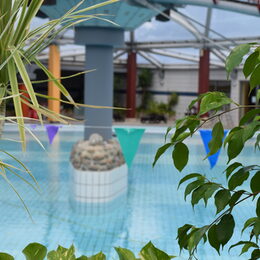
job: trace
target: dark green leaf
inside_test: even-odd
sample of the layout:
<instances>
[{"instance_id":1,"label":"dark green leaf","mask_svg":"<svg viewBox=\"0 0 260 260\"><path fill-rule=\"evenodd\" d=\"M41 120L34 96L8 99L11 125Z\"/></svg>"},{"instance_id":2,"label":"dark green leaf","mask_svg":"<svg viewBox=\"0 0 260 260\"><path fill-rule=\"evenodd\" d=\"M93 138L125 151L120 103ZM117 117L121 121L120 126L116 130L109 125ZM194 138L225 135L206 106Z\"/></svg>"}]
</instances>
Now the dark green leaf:
<instances>
[{"instance_id":1,"label":"dark green leaf","mask_svg":"<svg viewBox=\"0 0 260 260\"><path fill-rule=\"evenodd\" d=\"M86 258L89 260L106 260L106 256L101 252L93 256Z\"/></svg>"},{"instance_id":2,"label":"dark green leaf","mask_svg":"<svg viewBox=\"0 0 260 260\"><path fill-rule=\"evenodd\" d=\"M259 236L260 232L260 217L258 217L255 222L253 227L253 231L255 236Z\"/></svg>"},{"instance_id":3,"label":"dark green leaf","mask_svg":"<svg viewBox=\"0 0 260 260\"><path fill-rule=\"evenodd\" d=\"M241 190L236 192L231 196L230 202L229 200L229 206L232 207L233 207L243 194L244 192L245 191Z\"/></svg>"},{"instance_id":4,"label":"dark green leaf","mask_svg":"<svg viewBox=\"0 0 260 260\"><path fill-rule=\"evenodd\" d=\"M181 251L183 248L187 249L188 241L188 237L187 233L193 226L189 224L185 224L185 225L179 228L178 229L178 237L177 235L178 243L179 244Z\"/></svg>"},{"instance_id":5,"label":"dark green leaf","mask_svg":"<svg viewBox=\"0 0 260 260\"><path fill-rule=\"evenodd\" d=\"M14 260L14 257L8 254L4 253L0 253L0 260Z\"/></svg>"},{"instance_id":6,"label":"dark green leaf","mask_svg":"<svg viewBox=\"0 0 260 260\"><path fill-rule=\"evenodd\" d=\"M158 149L154 159L153 166L154 167L157 161L164 152L173 144L170 143L168 143L164 145Z\"/></svg>"},{"instance_id":7,"label":"dark green leaf","mask_svg":"<svg viewBox=\"0 0 260 260\"><path fill-rule=\"evenodd\" d=\"M260 64L258 64L251 75L250 80L250 92L258 85L260 84Z\"/></svg>"},{"instance_id":8,"label":"dark green leaf","mask_svg":"<svg viewBox=\"0 0 260 260\"><path fill-rule=\"evenodd\" d=\"M246 126L243 131L243 142L245 142L249 139L252 138L257 131L258 130L260 129L260 122L256 121L255 121L251 123Z\"/></svg>"},{"instance_id":9,"label":"dark green leaf","mask_svg":"<svg viewBox=\"0 0 260 260\"><path fill-rule=\"evenodd\" d=\"M86 256L81 256L77 258L75 259L77 260L88 260L90 259Z\"/></svg>"},{"instance_id":10,"label":"dark green leaf","mask_svg":"<svg viewBox=\"0 0 260 260\"><path fill-rule=\"evenodd\" d=\"M25 256L27 260L42 260L46 257L47 253L47 248L44 246L38 243L31 243L22 250L24 251L22 251Z\"/></svg>"},{"instance_id":11,"label":"dark green leaf","mask_svg":"<svg viewBox=\"0 0 260 260\"><path fill-rule=\"evenodd\" d=\"M241 119L239 123L240 126L245 124L249 122L254 119L254 117L258 115L260 113L260 109L254 109L252 110L251 110L244 115Z\"/></svg>"},{"instance_id":12,"label":"dark green leaf","mask_svg":"<svg viewBox=\"0 0 260 260\"><path fill-rule=\"evenodd\" d=\"M198 177L202 177L202 175L198 173L191 173L193 174L189 174L185 176L185 177L181 179L178 185L178 189L180 185L184 182L193 178Z\"/></svg>"},{"instance_id":13,"label":"dark green leaf","mask_svg":"<svg viewBox=\"0 0 260 260\"><path fill-rule=\"evenodd\" d=\"M217 238L222 247L230 240L233 234L235 224L233 216L231 214L227 214L223 216L220 221L216 226L216 232Z\"/></svg>"},{"instance_id":14,"label":"dark green leaf","mask_svg":"<svg viewBox=\"0 0 260 260\"><path fill-rule=\"evenodd\" d=\"M259 172L258 170L252 178L250 182L250 187L253 193L255 193L260 192L260 170Z\"/></svg>"},{"instance_id":15,"label":"dark green leaf","mask_svg":"<svg viewBox=\"0 0 260 260\"><path fill-rule=\"evenodd\" d=\"M205 203L205 206L207 206L207 202L209 198L211 198L214 192L218 189L219 189L219 187L220 185L215 183L211 183L211 184L207 190L206 191L203 198Z\"/></svg>"},{"instance_id":16,"label":"dark green leaf","mask_svg":"<svg viewBox=\"0 0 260 260\"><path fill-rule=\"evenodd\" d=\"M241 255L249 250L251 247L258 248L258 245L250 241L239 241L239 242L231 246L229 249L230 250L235 247L240 245L244 245L241 251L240 255Z\"/></svg>"},{"instance_id":17,"label":"dark green leaf","mask_svg":"<svg viewBox=\"0 0 260 260\"><path fill-rule=\"evenodd\" d=\"M212 195L215 190L216 190L219 186L213 183L205 183L200 186L193 191L192 196L191 202L192 206L196 205L201 199L205 199L205 205L207 201L210 195L210 193ZM209 189L209 193L208 191Z\"/></svg>"},{"instance_id":18,"label":"dark green leaf","mask_svg":"<svg viewBox=\"0 0 260 260\"><path fill-rule=\"evenodd\" d=\"M209 229L208 234L208 238L210 245L214 248L215 248L219 255L220 243L218 240L216 232L216 226L215 224Z\"/></svg>"},{"instance_id":19,"label":"dark green leaf","mask_svg":"<svg viewBox=\"0 0 260 260\"><path fill-rule=\"evenodd\" d=\"M216 193L215 198L215 204L217 209L216 214L217 214L225 208L228 204L231 198L231 195L229 190L221 189L223 190L220 190Z\"/></svg>"},{"instance_id":20,"label":"dark green leaf","mask_svg":"<svg viewBox=\"0 0 260 260\"><path fill-rule=\"evenodd\" d=\"M243 168L242 168L232 175L228 183L228 186L230 190L234 190L236 187L241 186L244 182L245 181L247 180L249 176L249 172L244 170Z\"/></svg>"},{"instance_id":21,"label":"dark green leaf","mask_svg":"<svg viewBox=\"0 0 260 260\"><path fill-rule=\"evenodd\" d=\"M227 167L225 171L226 173L226 178L228 179L231 173L237 168L241 166L242 166L242 164L238 162L235 162L233 163Z\"/></svg>"},{"instance_id":22,"label":"dark green leaf","mask_svg":"<svg viewBox=\"0 0 260 260\"><path fill-rule=\"evenodd\" d=\"M197 247L197 246L206 233L208 229L209 226L203 226L202 228L198 228L193 231L191 235L188 243L189 247L190 251L191 250Z\"/></svg>"},{"instance_id":23,"label":"dark green leaf","mask_svg":"<svg viewBox=\"0 0 260 260\"><path fill-rule=\"evenodd\" d=\"M228 148L227 151L229 159L228 161L230 161L240 154L244 146L243 139L243 129L241 129L233 134L231 139L228 144Z\"/></svg>"},{"instance_id":24,"label":"dark green leaf","mask_svg":"<svg viewBox=\"0 0 260 260\"><path fill-rule=\"evenodd\" d=\"M169 133L172 129L172 127L168 127L165 135L165 143L166 141Z\"/></svg>"},{"instance_id":25,"label":"dark green leaf","mask_svg":"<svg viewBox=\"0 0 260 260\"><path fill-rule=\"evenodd\" d=\"M207 154L206 158L213 154L217 153L222 146L222 142L224 137L224 130L223 126L221 122L219 122L215 124L212 131L212 138L208 145L210 150L211 151Z\"/></svg>"},{"instance_id":26,"label":"dark green leaf","mask_svg":"<svg viewBox=\"0 0 260 260\"><path fill-rule=\"evenodd\" d=\"M188 184L185 190L184 197L186 201L187 194L188 195L195 189L204 183L204 178L199 178L199 179L195 181Z\"/></svg>"},{"instance_id":27,"label":"dark green leaf","mask_svg":"<svg viewBox=\"0 0 260 260\"><path fill-rule=\"evenodd\" d=\"M255 260L260 259L260 249L257 249L253 250L253 251L251 255L251 259L249 260Z\"/></svg>"},{"instance_id":28,"label":"dark green leaf","mask_svg":"<svg viewBox=\"0 0 260 260\"><path fill-rule=\"evenodd\" d=\"M184 170L183 169L186 165L188 161L189 155L189 150L187 146L183 143L177 143L174 147L174 149L172 153L173 161L176 168L180 171Z\"/></svg>"},{"instance_id":29,"label":"dark green leaf","mask_svg":"<svg viewBox=\"0 0 260 260\"><path fill-rule=\"evenodd\" d=\"M136 260L136 258L134 254L134 253L127 249L118 247L115 247L115 251L116 250L120 260Z\"/></svg>"},{"instance_id":30,"label":"dark green leaf","mask_svg":"<svg viewBox=\"0 0 260 260\"><path fill-rule=\"evenodd\" d=\"M199 115L202 115L212 110L214 111L218 111L223 106L234 102L223 93L219 92L208 92L207 95L206 95L202 98L200 106L200 110Z\"/></svg>"},{"instance_id":31,"label":"dark green leaf","mask_svg":"<svg viewBox=\"0 0 260 260\"><path fill-rule=\"evenodd\" d=\"M260 60L258 59L259 55L259 53L260 52L256 51L254 52L250 55L249 56L246 60L243 68L243 72L246 79L251 73L252 73L255 68L255 67L259 62L260 64Z\"/></svg>"},{"instance_id":32,"label":"dark green leaf","mask_svg":"<svg viewBox=\"0 0 260 260\"><path fill-rule=\"evenodd\" d=\"M257 135L257 140L255 144L255 150L258 148L260 151L260 134Z\"/></svg>"},{"instance_id":33,"label":"dark green leaf","mask_svg":"<svg viewBox=\"0 0 260 260\"><path fill-rule=\"evenodd\" d=\"M260 216L260 196L257 201L256 208L256 213L259 218Z\"/></svg>"},{"instance_id":34,"label":"dark green leaf","mask_svg":"<svg viewBox=\"0 0 260 260\"><path fill-rule=\"evenodd\" d=\"M247 227L248 229L248 227L253 225L257 219L258 218L255 217L251 218L246 221L242 230L241 232L242 234Z\"/></svg>"},{"instance_id":35,"label":"dark green leaf","mask_svg":"<svg viewBox=\"0 0 260 260\"><path fill-rule=\"evenodd\" d=\"M241 44L233 49L229 55L226 60L226 65L225 65L228 76L228 78L230 74L233 69L238 66L242 62L243 58L250 50L250 44Z\"/></svg>"},{"instance_id":36,"label":"dark green leaf","mask_svg":"<svg viewBox=\"0 0 260 260\"><path fill-rule=\"evenodd\" d=\"M143 247L139 254L142 260L169 260L175 257L171 256L170 256L166 253L162 251L157 248L150 242L144 247Z\"/></svg>"},{"instance_id":37,"label":"dark green leaf","mask_svg":"<svg viewBox=\"0 0 260 260\"><path fill-rule=\"evenodd\" d=\"M227 136L224 141L224 147L226 147L226 146L232 138L235 133L240 130L244 128L241 127L234 127L234 128L230 130Z\"/></svg>"}]
</instances>

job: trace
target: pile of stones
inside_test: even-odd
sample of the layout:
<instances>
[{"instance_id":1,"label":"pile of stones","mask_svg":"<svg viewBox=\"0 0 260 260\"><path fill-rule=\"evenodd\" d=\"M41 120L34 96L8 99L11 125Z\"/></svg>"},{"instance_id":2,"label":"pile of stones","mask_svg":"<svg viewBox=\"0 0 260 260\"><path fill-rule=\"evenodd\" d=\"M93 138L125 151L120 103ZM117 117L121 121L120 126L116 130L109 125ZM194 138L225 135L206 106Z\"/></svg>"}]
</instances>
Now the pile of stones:
<instances>
[{"instance_id":1,"label":"pile of stones","mask_svg":"<svg viewBox=\"0 0 260 260\"><path fill-rule=\"evenodd\" d=\"M107 141L104 141L102 136L98 134L92 134L88 140L79 141L75 144L71 153L70 160L75 169L85 171L106 171L111 170L124 164L124 160L122 152L119 144L116 139L111 139Z\"/></svg>"}]
</instances>

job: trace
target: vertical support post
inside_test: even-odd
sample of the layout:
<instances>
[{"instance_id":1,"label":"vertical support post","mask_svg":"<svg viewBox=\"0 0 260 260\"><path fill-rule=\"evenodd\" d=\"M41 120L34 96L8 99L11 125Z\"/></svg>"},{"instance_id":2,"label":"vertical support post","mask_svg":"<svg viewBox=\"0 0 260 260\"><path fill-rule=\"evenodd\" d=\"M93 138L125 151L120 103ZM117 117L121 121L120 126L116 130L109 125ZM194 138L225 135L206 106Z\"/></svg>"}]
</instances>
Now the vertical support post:
<instances>
[{"instance_id":1,"label":"vertical support post","mask_svg":"<svg viewBox=\"0 0 260 260\"><path fill-rule=\"evenodd\" d=\"M199 94L205 93L209 91L209 82L210 64L210 50L208 49L202 49L200 54L199 69L199 88L198 90Z\"/></svg>"},{"instance_id":2,"label":"vertical support post","mask_svg":"<svg viewBox=\"0 0 260 260\"><path fill-rule=\"evenodd\" d=\"M61 76L60 54L59 48L57 45L53 44L48 48L50 48L49 53L49 68L50 72L54 75L55 78L59 79ZM48 95L55 98L60 99L60 91L59 89L53 81L49 81L48 86ZM48 109L56 113L60 113L60 101L52 100L48 100Z\"/></svg>"},{"instance_id":3,"label":"vertical support post","mask_svg":"<svg viewBox=\"0 0 260 260\"><path fill-rule=\"evenodd\" d=\"M85 104L94 105L113 106L113 46L102 46L86 45L86 69L94 69L96 70L85 75L85 85L84 100ZM103 140L108 140L112 138L112 115L113 113L112 109L101 109L85 108L85 139L89 139L90 135L93 133L97 133L101 135L105 139Z\"/></svg>"},{"instance_id":4,"label":"vertical support post","mask_svg":"<svg viewBox=\"0 0 260 260\"><path fill-rule=\"evenodd\" d=\"M136 52L131 51L131 52L128 53L127 68L127 108L130 108L130 110L127 110L127 118L135 118L136 112L136 81L137 75L136 56Z\"/></svg>"}]
</instances>

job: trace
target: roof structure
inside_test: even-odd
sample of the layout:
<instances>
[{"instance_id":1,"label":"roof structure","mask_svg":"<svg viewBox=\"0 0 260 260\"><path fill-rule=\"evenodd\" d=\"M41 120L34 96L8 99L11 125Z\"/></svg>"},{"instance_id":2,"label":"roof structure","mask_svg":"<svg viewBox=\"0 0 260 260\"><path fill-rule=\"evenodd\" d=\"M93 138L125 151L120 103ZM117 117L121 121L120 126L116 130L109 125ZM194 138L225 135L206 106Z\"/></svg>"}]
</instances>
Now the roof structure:
<instances>
[{"instance_id":1,"label":"roof structure","mask_svg":"<svg viewBox=\"0 0 260 260\"><path fill-rule=\"evenodd\" d=\"M132 31L155 16L162 21L172 21L180 25L186 30L192 34L194 39L184 40L177 40L149 42L148 41L136 42L133 38L126 42L122 48L116 50L114 57L115 63L121 64L125 54L129 49L135 49L142 60L147 62L152 66L156 68L162 68L167 66L161 57L167 57L187 61L190 63L198 63L199 59L198 53L192 54L176 51L176 48L191 48L195 49L210 48L213 55L211 55L211 65L219 67L224 67L224 63L226 56L229 52L231 47L249 41L259 41L260 37L249 37L229 38L224 36L220 33L213 30L211 26L212 12L213 8L245 14L253 16L260 17L260 1L256 0L159 0L126 0L96 9L94 13L98 14L102 13L106 15L105 17L115 22L125 29ZM48 6L43 6L41 10L45 13L52 19L59 17L80 1L76 0L56 0L56 5ZM63 62L83 63L85 56L85 52L84 48L70 46L69 50L62 51L61 56ZM200 22L187 15L183 11L186 6L192 6L207 7L207 12L205 24ZM82 26L114 27L113 24L96 19L87 22ZM67 36L63 35L56 41L61 45L73 44L73 35ZM86 7L101 2L100 0L85 1L82 7ZM39 58L44 60L48 57L47 53L42 53ZM92 9L91 14L94 14Z\"/></svg>"}]
</instances>

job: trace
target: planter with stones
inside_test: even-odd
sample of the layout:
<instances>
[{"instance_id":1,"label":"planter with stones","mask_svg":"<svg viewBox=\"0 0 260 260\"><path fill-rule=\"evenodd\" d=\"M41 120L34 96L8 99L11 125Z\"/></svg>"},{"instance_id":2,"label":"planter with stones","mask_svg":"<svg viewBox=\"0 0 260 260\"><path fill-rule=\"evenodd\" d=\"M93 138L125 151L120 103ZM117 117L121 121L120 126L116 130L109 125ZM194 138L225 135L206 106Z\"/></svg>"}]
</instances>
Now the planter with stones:
<instances>
[{"instance_id":1,"label":"planter with stones","mask_svg":"<svg viewBox=\"0 0 260 260\"><path fill-rule=\"evenodd\" d=\"M72 151L70 160L72 168L72 187L75 201L93 203L108 202L113 200L127 191L127 167L124 161L120 146L116 139L112 139L105 142L99 134L94 134L90 136L89 140L81 141L76 143Z\"/></svg>"}]
</instances>

